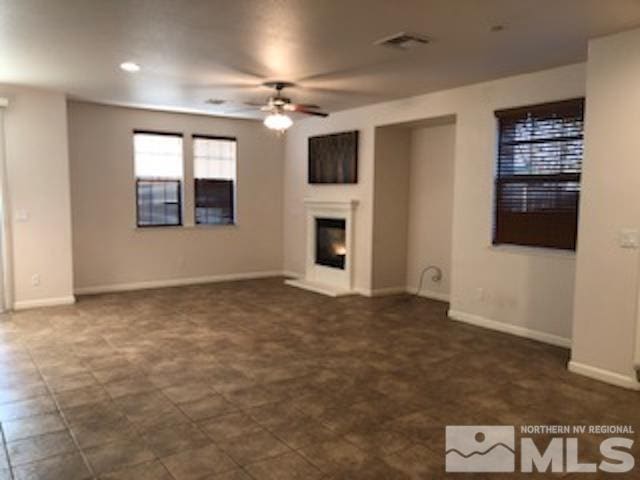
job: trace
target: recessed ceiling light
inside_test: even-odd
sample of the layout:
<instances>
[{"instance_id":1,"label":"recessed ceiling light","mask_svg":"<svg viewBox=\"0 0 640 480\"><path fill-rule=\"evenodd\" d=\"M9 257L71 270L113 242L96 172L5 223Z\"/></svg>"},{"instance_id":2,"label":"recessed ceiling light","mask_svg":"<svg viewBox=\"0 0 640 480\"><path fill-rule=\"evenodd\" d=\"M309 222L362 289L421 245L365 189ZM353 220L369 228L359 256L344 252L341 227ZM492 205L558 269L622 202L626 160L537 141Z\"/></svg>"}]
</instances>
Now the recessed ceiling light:
<instances>
[{"instance_id":1,"label":"recessed ceiling light","mask_svg":"<svg viewBox=\"0 0 640 480\"><path fill-rule=\"evenodd\" d=\"M120 68L124 71L131 73L134 73L140 71L140 66L137 64L133 62L124 62L120 64Z\"/></svg>"}]
</instances>

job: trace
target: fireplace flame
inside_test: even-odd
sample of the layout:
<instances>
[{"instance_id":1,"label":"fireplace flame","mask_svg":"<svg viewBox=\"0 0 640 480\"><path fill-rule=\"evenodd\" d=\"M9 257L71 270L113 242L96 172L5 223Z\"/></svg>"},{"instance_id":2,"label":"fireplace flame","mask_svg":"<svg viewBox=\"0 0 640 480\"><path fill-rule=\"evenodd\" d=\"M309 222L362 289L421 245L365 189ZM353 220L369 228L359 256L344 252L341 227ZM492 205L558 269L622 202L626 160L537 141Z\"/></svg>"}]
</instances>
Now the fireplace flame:
<instances>
[{"instance_id":1,"label":"fireplace flame","mask_svg":"<svg viewBox=\"0 0 640 480\"><path fill-rule=\"evenodd\" d=\"M346 254L346 249L345 245L343 245L337 244L339 245L334 245L334 251L335 255L341 256L345 256Z\"/></svg>"}]
</instances>

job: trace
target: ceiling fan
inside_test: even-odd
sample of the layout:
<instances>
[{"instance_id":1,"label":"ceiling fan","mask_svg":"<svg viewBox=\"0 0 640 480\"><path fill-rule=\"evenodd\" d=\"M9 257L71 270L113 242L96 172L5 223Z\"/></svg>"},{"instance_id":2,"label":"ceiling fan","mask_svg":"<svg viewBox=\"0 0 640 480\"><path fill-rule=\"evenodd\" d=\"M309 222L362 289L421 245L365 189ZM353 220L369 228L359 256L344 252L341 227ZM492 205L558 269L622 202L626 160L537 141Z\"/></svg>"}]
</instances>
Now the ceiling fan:
<instances>
[{"instance_id":1,"label":"ceiling fan","mask_svg":"<svg viewBox=\"0 0 640 480\"><path fill-rule=\"evenodd\" d=\"M282 90L296 85L294 83L282 81L269 81L262 84L264 87L275 89L275 95L268 98L265 104L259 103L247 102L246 105L256 108L268 114L264 120L264 125L268 128L282 132L289 128L293 123L293 119L286 113L291 112L322 117L327 117L328 113L319 111L320 106L311 104L302 104L292 103L291 99L282 95Z\"/></svg>"}]
</instances>

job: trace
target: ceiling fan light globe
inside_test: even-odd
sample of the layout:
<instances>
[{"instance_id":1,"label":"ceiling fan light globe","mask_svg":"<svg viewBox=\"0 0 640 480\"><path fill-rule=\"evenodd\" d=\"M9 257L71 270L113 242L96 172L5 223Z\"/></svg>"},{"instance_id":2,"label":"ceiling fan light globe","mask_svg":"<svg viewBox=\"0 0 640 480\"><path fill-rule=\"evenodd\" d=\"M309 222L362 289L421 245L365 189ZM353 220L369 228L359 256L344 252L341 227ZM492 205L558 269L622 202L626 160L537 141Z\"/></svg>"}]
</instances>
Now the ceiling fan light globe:
<instances>
[{"instance_id":1,"label":"ceiling fan light globe","mask_svg":"<svg viewBox=\"0 0 640 480\"><path fill-rule=\"evenodd\" d=\"M267 116L264 121L264 125L268 128L273 130L282 131L286 130L292 126L293 122L291 118L287 115L279 113L274 113Z\"/></svg>"}]
</instances>

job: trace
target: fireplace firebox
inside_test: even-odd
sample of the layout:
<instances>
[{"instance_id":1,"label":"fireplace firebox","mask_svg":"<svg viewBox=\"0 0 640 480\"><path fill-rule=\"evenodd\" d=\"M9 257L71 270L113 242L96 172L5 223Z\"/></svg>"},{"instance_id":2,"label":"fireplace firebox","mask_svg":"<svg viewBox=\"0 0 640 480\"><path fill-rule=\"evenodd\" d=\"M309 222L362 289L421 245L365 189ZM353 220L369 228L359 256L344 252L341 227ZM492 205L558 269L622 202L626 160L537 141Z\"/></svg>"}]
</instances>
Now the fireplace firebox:
<instances>
[{"instance_id":1,"label":"fireplace firebox","mask_svg":"<svg viewBox=\"0 0 640 480\"><path fill-rule=\"evenodd\" d=\"M315 218L315 232L316 238L315 247L315 263L321 265L345 270L346 246L346 223L345 219L326 218Z\"/></svg>"}]
</instances>

